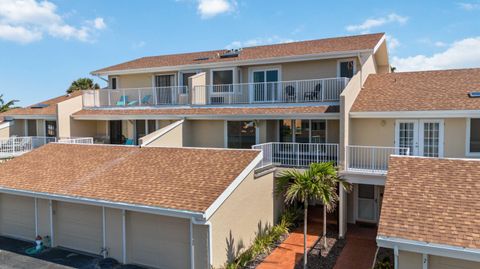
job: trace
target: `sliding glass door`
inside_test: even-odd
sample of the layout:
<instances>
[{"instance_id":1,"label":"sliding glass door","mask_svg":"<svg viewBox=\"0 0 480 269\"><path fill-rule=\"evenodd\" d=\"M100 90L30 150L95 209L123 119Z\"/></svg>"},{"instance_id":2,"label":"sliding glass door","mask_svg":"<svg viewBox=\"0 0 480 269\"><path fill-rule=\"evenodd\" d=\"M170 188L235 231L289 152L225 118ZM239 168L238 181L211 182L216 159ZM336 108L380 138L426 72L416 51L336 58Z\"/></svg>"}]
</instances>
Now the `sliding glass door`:
<instances>
[{"instance_id":1,"label":"sliding glass door","mask_svg":"<svg viewBox=\"0 0 480 269\"><path fill-rule=\"evenodd\" d=\"M155 81L157 104L173 104L175 97L173 87L175 84L175 75L171 74L172 75L159 75L155 76Z\"/></svg>"},{"instance_id":2,"label":"sliding glass door","mask_svg":"<svg viewBox=\"0 0 480 269\"><path fill-rule=\"evenodd\" d=\"M326 120L280 120L279 126L279 137L280 142L312 143L326 143L327 141L326 135L327 131Z\"/></svg>"},{"instance_id":3,"label":"sliding glass door","mask_svg":"<svg viewBox=\"0 0 480 269\"><path fill-rule=\"evenodd\" d=\"M259 70L257 71L253 71L253 94L252 94L254 102L264 102L273 101L276 99L278 88L278 83L279 75L278 70Z\"/></svg>"}]
</instances>

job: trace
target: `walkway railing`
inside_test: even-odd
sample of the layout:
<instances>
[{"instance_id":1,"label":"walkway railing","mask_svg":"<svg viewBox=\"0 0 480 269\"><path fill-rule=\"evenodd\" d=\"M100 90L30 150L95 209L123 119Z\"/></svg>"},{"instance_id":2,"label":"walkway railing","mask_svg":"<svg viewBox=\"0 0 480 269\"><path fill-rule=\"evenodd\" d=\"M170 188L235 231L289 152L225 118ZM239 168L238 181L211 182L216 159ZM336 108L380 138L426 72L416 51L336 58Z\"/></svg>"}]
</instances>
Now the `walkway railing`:
<instances>
[{"instance_id":1,"label":"walkway railing","mask_svg":"<svg viewBox=\"0 0 480 269\"><path fill-rule=\"evenodd\" d=\"M58 143L69 144L94 144L94 140L93 137L79 137L75 138L63 138L58 140Z\"/></svg>"},{"instance_id":2,"label":"walkway railing","mask_svg":"<svg viewBox=\"0 0 480 269\"><path fill-rule=\"evenodd\" d=\"M410 149L402 147L387 147L369 146L348 145L346 148L346 170L352 172L366 173L377 174L385 174L388 169L388 162L390 155L396 154L397 155L410 155Z\"/></svg>"},{"instance_id":3,"label":"walkway railing","mask_svg":"<svg viewBox=\"0 0 480 269\"><path fill-rule=\"evenodd\" d=\"M201 105L245 104L280 103L299 103L322 102L335 102L339 101L341 93L346 86L349 80L348 78L330 78L326 79L301 80L268 82L214 85L203 85L195 86L192 92L192 104Z\"/></svg>"},{"instance_id":4,"label":"walkway railing","mask_svg":"<svg viewBox=\"0 0 480 269\"><path fill-rule=\"evenodd\" d=\"M260 144L252 146L252 149L260 149L263 153L263 158L257 168L260 168L270 166L297 167L308 167L311 163L320 162L328 162L333 161L336 165L338 161L338 144L324 143L293 143L271 142L269 143Z\"/></svg>"}]
</instances>

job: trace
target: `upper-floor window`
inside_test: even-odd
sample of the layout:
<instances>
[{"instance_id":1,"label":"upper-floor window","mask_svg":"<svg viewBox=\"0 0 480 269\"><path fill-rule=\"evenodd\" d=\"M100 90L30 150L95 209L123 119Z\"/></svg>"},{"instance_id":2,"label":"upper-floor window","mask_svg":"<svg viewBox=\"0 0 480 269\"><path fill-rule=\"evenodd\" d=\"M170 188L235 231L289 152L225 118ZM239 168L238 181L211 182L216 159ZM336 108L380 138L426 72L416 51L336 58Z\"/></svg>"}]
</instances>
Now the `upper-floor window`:
<instances>
[{"instance_id":1,"label":"upper-floor window","mask_svg":"<svg viewBox=\"0 0 480 269\"><path fill-rule=\"evenodd\" d=\"M480 118L471 118L473 119L469 119L469 124L468 122L469 130L467 130L467 134L469 139L467 140L468 146L468 153L480 154Z\"/></svg>"},{"instance_id":2,"label":"upper-floor window","mask_svg":"<svg viewBox=\"0 0 480 269\"><path fill-rule=\"evenodd\" d=\"M338 75L339 77L343 77L352 78L354 74L355 70L355 62L352 58L352 60L343 60L339 61L338 71Z\"/></svg>"},{"instance_id":3,"label":"upper-floor window","mask_svg":"<svg viewBox=\"0 0 480 269\"><path fill-rule=\"evenodd\" d=\"M56 121L47 121L45 122L46 130L46 136L49 137L56 137L57 133L57 128Z\"/></svg>"},{"instance_id":4,"label":"upper-floor window","mask_svg":"<svg viewBox=\"0 0 480 269\"><path fill-rule=\"evenodd\" d=\"M327 129L326 124L326 120L281 120L279 127L280 128L279 133L280 142L286 142L309 143L326 143L327 137L326 139Z\"/></svg>"},{"instance_id":5,"label":"upper-floor window","mask_svg":"<svg viewBox=\"0 0 480 269\"><path fill-rule=\"evenodd\" d=\"M111 89L117 89L117 79L116 77L112 77L111 80Z\"/></svg>"},{"instance_id":6,"label":"upper-floor window","mask_svg":"<svg viewBox=\"0 0 480 269\"><path fill-rule=\"evenodd\" d=\"M233 84L233 70L220 70L216 71L213 71L212 74L213 78L212 79L213 85L220 85L229 84Z\"/></svg>"}]
</instances>

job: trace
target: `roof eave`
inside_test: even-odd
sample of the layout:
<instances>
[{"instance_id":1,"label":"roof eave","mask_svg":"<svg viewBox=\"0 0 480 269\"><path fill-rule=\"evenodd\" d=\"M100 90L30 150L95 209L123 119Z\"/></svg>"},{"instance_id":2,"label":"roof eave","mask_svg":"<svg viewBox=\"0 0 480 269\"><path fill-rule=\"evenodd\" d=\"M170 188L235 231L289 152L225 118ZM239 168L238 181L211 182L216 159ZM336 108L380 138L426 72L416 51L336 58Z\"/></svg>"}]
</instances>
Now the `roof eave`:
<instances>
[{"instance_id":1,"label":"roof eave","mask_svg":"<svg viewBox=\"0 0 480 269\"><path fill-rule=\"evenodd\" d=\"M480 117L480 110L419 110L417 111L351 111L349 114L351 118L451 118Z\"/></svg>"},{"instance_id":2,"label":"roof eave","mask_svg":"<svg viewBox=\"0 0 480 269\"><path fill-rule=\"evenodd\" d=\"M112 71L102 71L103 69L93 71L89 74L98 76L105 75L122 75L146 73L173 71L189 70L203 68L217 68L228 67L236 65L248 65L271 64L287 62L314 60L337 58L355 57L363 53L374 53L374 49L365 49L361 50L357 50L338 52L311 54L300 55L279 57L259 59L233 61L215 62L200 64L193 64L172 66L168 66L145 68L128 69Z\"/></svg>"},{"instance_id":3,"label":"roof eave","mask_svg":"<svg viewBox=\"0 0 480 269\"><path fill-rule=\"evenodd\" d=\"M406 251L419 253L431 255L447 257L452 258L472 261L476 262L480 262L480 249L467 248L463 247L454 246L443 244L439 244L406 239L386 236L382 235L378 235L376 238L377 245L380 247L395 249Z\"/></svg>"}]
</instances>

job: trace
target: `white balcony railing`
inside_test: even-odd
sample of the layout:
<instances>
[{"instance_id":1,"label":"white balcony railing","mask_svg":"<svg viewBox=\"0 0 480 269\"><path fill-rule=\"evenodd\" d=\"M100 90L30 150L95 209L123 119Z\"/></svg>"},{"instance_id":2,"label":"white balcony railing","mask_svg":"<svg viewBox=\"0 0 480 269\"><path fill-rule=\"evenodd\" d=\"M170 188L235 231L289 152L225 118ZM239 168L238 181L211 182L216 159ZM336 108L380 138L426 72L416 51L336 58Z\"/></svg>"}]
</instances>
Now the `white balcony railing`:
<instances>
[{"instance_id":1,"label":"white balcony railing","mask_svg":"<svg viewBox=\"0 0 480 269\"><path fill-rule=\"evenodd\" d=\"M252 146L252 149L260 149L263 153L263 159L257 168L272 166L297 167L308 167L311 163L320 162L334 162L336 165L338 161L338 144L322 143L293 143L271 142L269 143L260 144Z\"/></svg>"},{"instance_id":2,"label":"white balcony railing","mask_svg":"<svg viewBox=\"0 0 480 269\"><path fill-rule=\"evenodd\" d=\"M346 148L346 170L352 172L364 173L373 174L385 174L388 169L388 162L390 155L396 154L397 155L410 155L410 149L401 147L389 147L367 146L348 145Z\"/></svg>"},{"instance_id":3,"label":"white balcony railing","mask_svg":"<svg viewBox=\"0 0 480 269\"><path fill-rule=\"evenodd\" d=\"M83 92L83 107L132 107L147 106L170 105L187 105L189 102L189 97L188 88L185 86L172 86L168 87L158 87L136 88L115 89L87 90Z\"/></svg>"},{"instance_id":4,"label":"white balcony railing","mask_svg":"<svg viewBox=\"0 0 480 269\"><path fill-rule=\"evenodd\" d=\"M192 92L192 104L201 105L245 104L278 103L298 103L321 102L335 102L339 101L340 95L350 79L346 78L332 78L328 79L302 80L270 82L233 84L217 85L207 85L195 86Z\"/></svg>"},{"instance_id":5,"label":"white balcony railing","mask_svg":"<svg viewBox=\"0 0 480 269\"><path fill-rule=\"evenodd\" d=\"M57 137L49 137L31 136L29 137L11 137L3 139L0 139L0 159L12 158L19 156L32 150L39 147L52 142L57 142ZM82 144L93 144L93 138L66 138L58 140L59 143Z\"/></svg>"}]
</instances>

